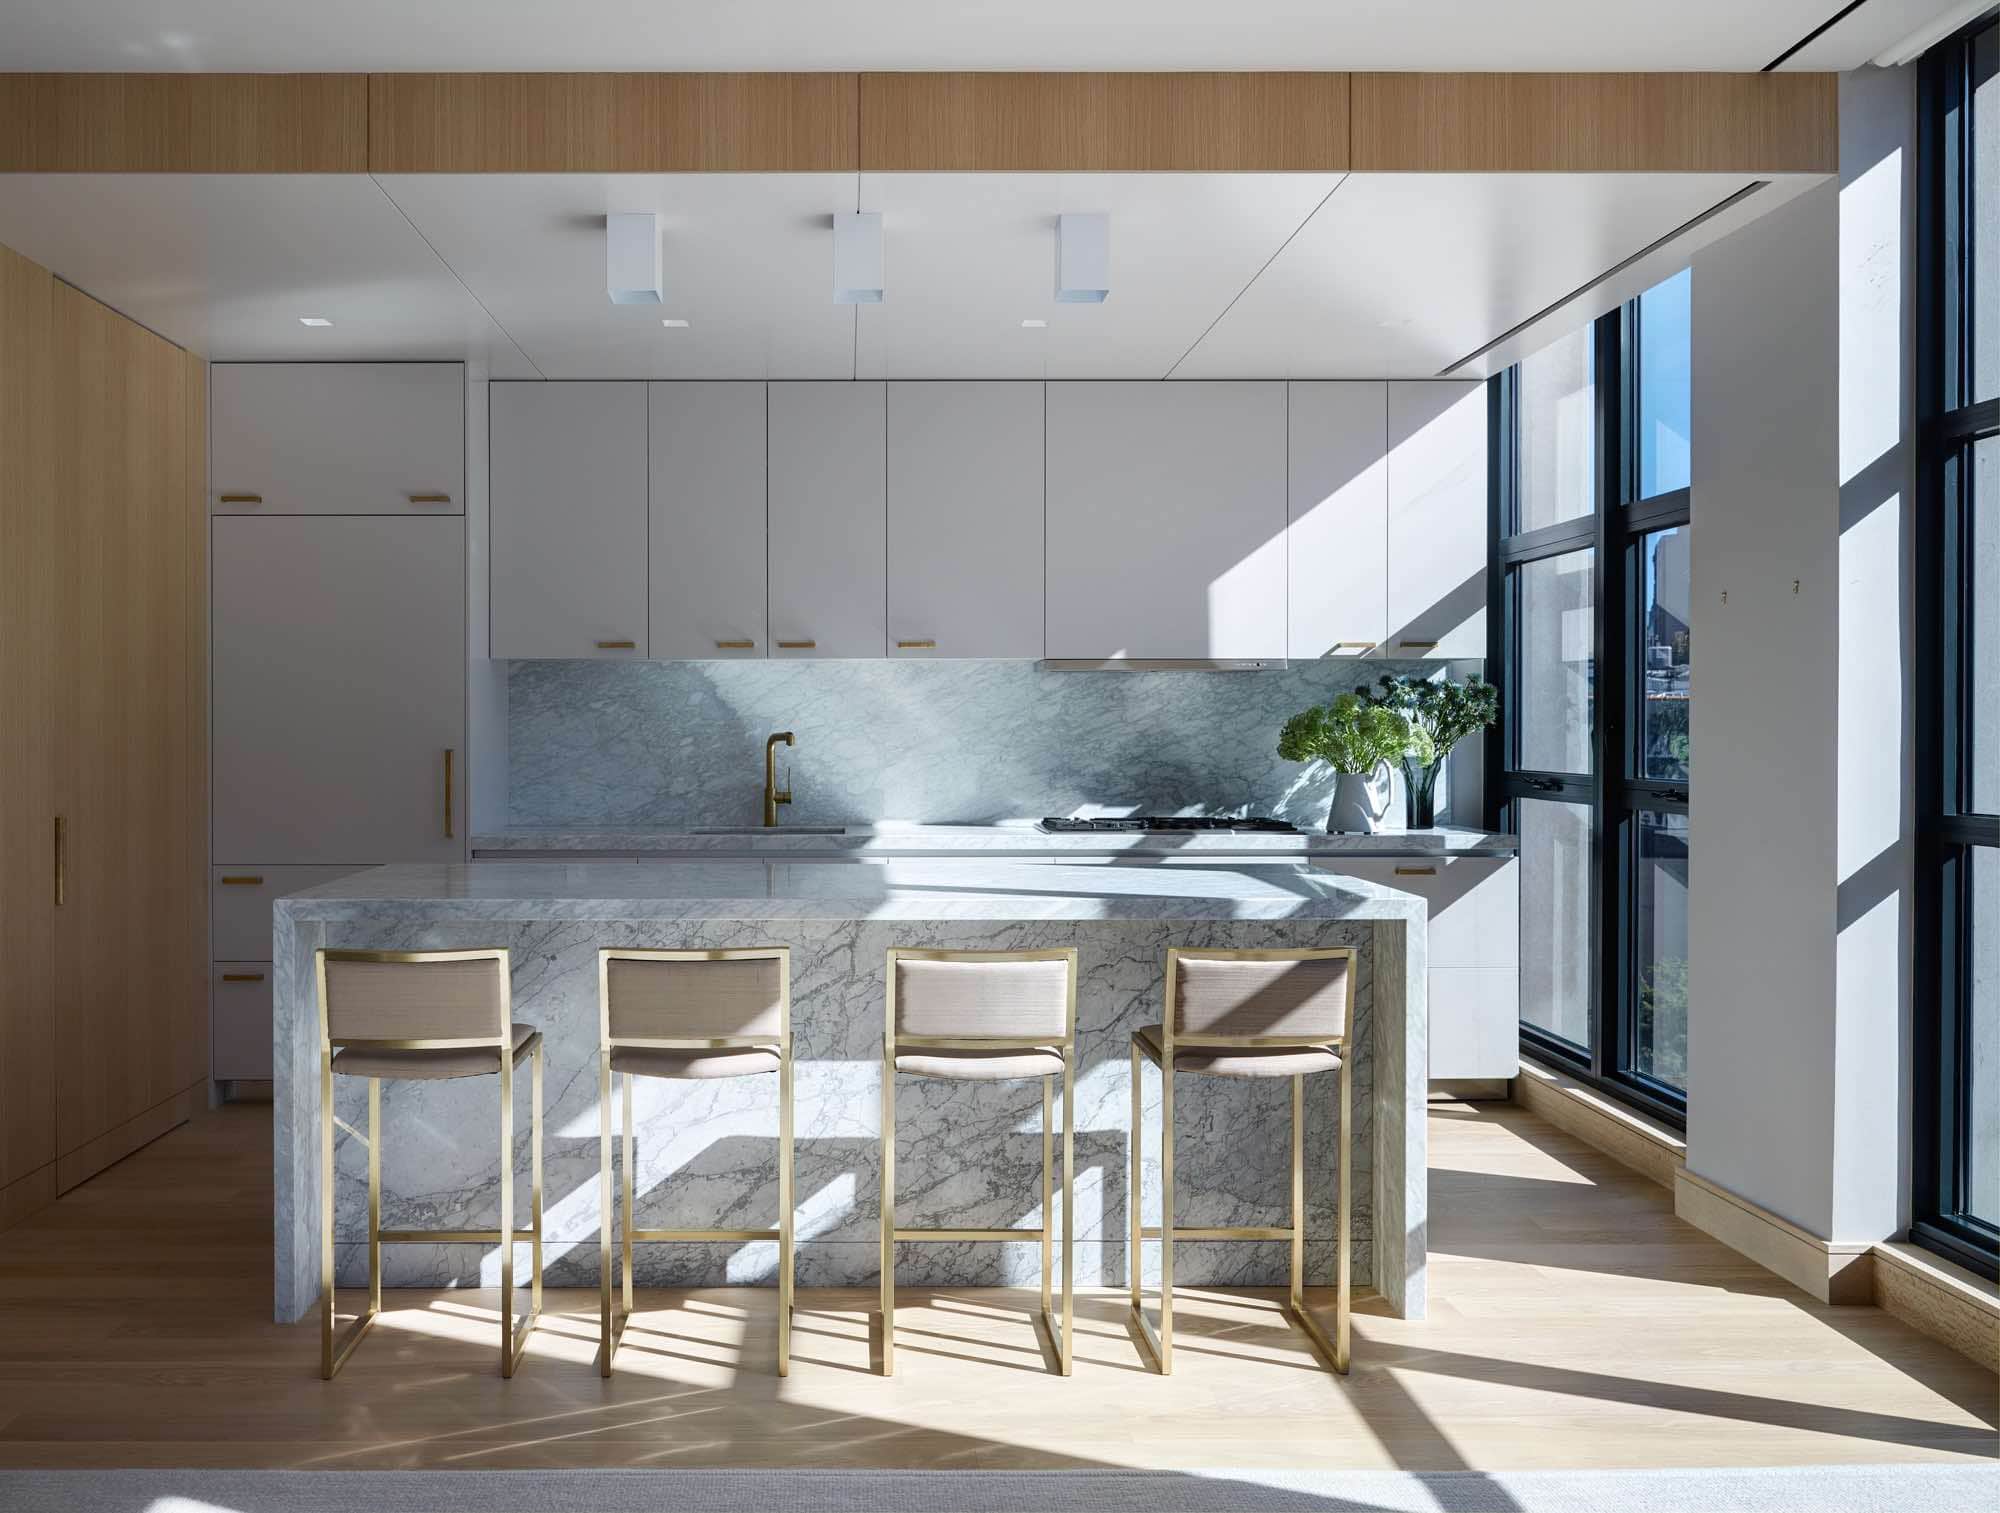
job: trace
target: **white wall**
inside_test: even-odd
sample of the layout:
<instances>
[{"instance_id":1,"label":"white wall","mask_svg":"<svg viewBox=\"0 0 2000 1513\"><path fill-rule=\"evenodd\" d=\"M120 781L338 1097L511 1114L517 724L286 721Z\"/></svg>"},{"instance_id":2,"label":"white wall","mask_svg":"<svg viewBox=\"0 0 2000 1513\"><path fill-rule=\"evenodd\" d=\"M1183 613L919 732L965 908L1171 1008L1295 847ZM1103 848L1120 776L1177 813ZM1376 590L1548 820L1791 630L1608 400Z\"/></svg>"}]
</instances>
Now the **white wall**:
<instances>
[{"instance_id":1,"label":"white wall","mask_svg":"<svg viewBox=\"0 0 2000 1513\"><path fill-rule=\"evenodd\" d=\"M1699 671L1693 693L1688 1168L1826 1239L1881 1239L1905 1224L1910 852L1907 289L1912 81L1908 71L1868 72L1842 81L1842 175L1700 253L1693 259L1693 592Z\"/></svg>"}]
</instances>

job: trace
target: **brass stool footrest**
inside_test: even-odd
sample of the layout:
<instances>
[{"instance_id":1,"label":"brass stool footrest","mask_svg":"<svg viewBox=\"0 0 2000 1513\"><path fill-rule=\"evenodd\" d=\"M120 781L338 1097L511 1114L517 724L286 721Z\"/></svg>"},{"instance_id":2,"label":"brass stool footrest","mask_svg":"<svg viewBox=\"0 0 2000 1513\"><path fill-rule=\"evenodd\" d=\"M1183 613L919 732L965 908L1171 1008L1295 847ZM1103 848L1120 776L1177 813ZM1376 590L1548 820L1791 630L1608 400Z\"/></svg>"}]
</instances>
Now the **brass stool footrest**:
<instances>
[{"instance_id":1,"label":"brass stool footrest","mask_svg":"<svg viewBox=\"0 0 2000 1513\"><path fill-rule=\"evenodd\" d=\"M1018 1240L1040 1240L1047 1232L1041 1228L898 1228L893 1231L895 1241L932 1241L999 1242Z\"/></svg>"},{"instance_id":2,"label":"brass stool footrest","mask_svg":"<svg viewBox=\"0 0 2000 1513\"><path fill-rule=\"evenodd\" d=\"M680 1242L776 1240L782 1237L778 1228L757 1229L646 1229L634 1228L624 1232L635 1242Z\"/></svg>"},{"instance_id":3,"label":"brass stool footrest","mask_svg":"<svg viewBox=\"0 0 2000 1513\"><path fill-rule=\"evenodd\" d=\"M1190 1227L1176 1226L1172 1232L1176 1240L1223 1240L1290 1241L1294 1233L1291 1227ZM1143 1226L1139 1232L1142 1239L1161 1239L1159 1226Z\"/></svg>"},{"instance_id":4,"label":"brass stool footrest","mask_svg":"<svg viewBox=\"0 0 2000 1513\"><path fill-rule=\"evenodd\" d=\"M500 1244L502 1237L501 1231L495 1230L379 1230L374 1238L381 1244L448 1244L459 1243ZM539 1229L531 1226L513 1229L509 1234L513 1241L525 1243L541 1237Z\"/></svg>"}]
</instances>

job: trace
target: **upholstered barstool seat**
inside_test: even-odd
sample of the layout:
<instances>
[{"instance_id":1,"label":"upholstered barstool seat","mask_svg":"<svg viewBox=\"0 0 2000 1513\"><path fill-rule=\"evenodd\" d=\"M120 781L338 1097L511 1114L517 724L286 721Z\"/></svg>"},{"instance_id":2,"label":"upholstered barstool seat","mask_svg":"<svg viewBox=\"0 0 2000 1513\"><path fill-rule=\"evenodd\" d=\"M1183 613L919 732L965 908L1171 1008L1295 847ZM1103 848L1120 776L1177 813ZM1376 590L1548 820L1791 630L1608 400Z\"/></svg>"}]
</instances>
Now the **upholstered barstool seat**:
<instances>
[{"instance_id":1,"label":"upholstered barstool seat","mask_svg":"<svg viewBox=\"0 0 2000 1513\"><path fill-rule=\"evenodd\" d=\"M775 1073L781 1070L781 1055L776 1049L764 1047L744 1047L713 1050L671 1050L632 1048L613 1049L610 1061L611 1072L678 1080L709 1080Z\"/></svg>"},{"instance_id":2,"label":"upholstered barstool seat","mask_svg":"<svg viewBox=\"0 0 2000 1513\"><path fill-rule=\"evenodd\" d=\"M882 1080L880 1241L881 1249L880 1369L885 1376L894 1372L896 1248L900 1242L1009 1242L1033 1238L1041 1241L1041 1327L1046 1331L1058 1374L1069 1376L1072 1368L1073 1277L1074 1063L1077 964L1075 950L963 951L897 947L888 950ZM1040 1224L1034 1228L902 1227L896 1223L896 1084L898 1076L993 1082L1038 1079L1042 1082L1042 1178ZM1063 1084L1061 1307L1059 1322L1053 1295L1054 1083L1059 1076Z\"/></svg>"},{"instance_id":3,"label":"upholstered barstool seat","mask_svg":"<svg viewBox=\"0 0 2000 1513\"><path fill-rule=\"evenodd\" d=\"M899 1074L958 1080L1016 1080L1063 1074L1064 1063L1061 1051L1053 1048L1033 1048L1024 1050L936 1050L900 1053L895 1057L895 1068Z\"/></svg>"},{"instance_id":4,"label":"upholstered barstool seat","mask_svg":"<svg viewBox=\"0 0 2000 1513\"><path fill-rule=\"evenodd\" d=\"M613 1360L634 1307L633 1243L775 1242L778 1250L777 1374L789 1371L794 1275L793 1212L793 1101L789 948L767 946L708 950L600 949L600 1348L598 1362L602 1377L612 1376ZM635 1080L645 1078L691 1081L732 1079L775 1074L778 1083L777 1222L767 1229L656 1229L637 1226ZM614 1188L613 1077L622 1076L622 1180ZM614 1236L623 1267L622 1287L614 1290Z\"/></svg>"},{"instance_id":5,"label":"upholstered barstool seat","mask_svg":"<svg viewBox=\"0 0 2000 1513\"><path fill-rule=\"evenodd\" d=\"M438 1080L490 1075L498 1071L494 1047L464 1047L437 1050L352 1048L342 1050L333 1058L334 1075L404 1080ZM516 1065L531 1052L536 1031L530 1024L510 1024L511 1058Z\"/></svg>"},{"instance_id":6,"label":"upholstered barstool seat","mask_svg":"<svg viewBox=\"0 0 2000 1513\"><path fill-rule=\"evenodd\" d=\"M1236 1048L1176 1046L1175 1071L1192 1074L1244 1078L1280 1078L1339 1070L1341 1057L1330 1045L1323 1047L1244 1047ZM1146 1054L1158 1065L1164 1054L1163 1025L1148 1025L1134 1032Z\"/></svg>"}]
</instances>

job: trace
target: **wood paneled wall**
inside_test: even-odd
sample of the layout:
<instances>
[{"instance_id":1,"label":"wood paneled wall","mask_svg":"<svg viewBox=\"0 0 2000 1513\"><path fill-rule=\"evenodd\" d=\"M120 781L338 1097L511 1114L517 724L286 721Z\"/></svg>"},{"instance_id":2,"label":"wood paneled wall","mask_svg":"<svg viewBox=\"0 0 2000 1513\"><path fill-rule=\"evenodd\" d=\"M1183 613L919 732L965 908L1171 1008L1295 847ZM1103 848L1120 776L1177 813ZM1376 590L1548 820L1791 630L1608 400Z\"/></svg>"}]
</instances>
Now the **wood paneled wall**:
<instances>
[{"instance_id":1,"label":"wood paneled wall","mask_svg":"<svg viewBox=\"0 0 2000 1513\"><path fill-rule=\"evenodd\" d=\"M183 1118L207 1082L205 368L201 362L7 250L0 248L0 709L0 994L0 1225L11 1221Z\"/></svg>"},{"instance_id":2,"label":"wood paneled wall","mask_svg":"<svg viewBox=\"0 0 2000 1513\"><path fill-rule=\"evenodd\" d=\"M1832 74L969 73L761 74L0 75L0 171L329 172L1341 171L1830 173L1838 167L1836 76Z\"/></svg>"}]
</instances>

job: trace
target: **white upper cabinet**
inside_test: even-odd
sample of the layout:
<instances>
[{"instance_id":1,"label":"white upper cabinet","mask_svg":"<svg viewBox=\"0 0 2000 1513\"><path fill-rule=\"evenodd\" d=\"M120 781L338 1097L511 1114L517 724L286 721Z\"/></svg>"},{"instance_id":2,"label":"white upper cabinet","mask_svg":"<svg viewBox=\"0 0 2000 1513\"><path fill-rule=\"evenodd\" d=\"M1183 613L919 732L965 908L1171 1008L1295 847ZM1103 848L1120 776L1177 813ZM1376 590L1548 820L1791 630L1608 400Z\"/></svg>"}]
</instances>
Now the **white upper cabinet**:
<instances>
[{"instance_id":1,"label":"white upper cabinet","mask_svg":"<svg viewBox=\"0 0 2000 1513\"><path fill-rule=\"evenodd\" d=\"M1286 384L1279 382L1050 383L1047 387L1046 655L1056 659L1145 658L1281 659L1286 655Z\"/></svg>"},{"instance_id":2,"label":"white upper cabinet","mask_svg":"<svg viewBox=\"0 0 2000 1513\"><path fill-rule=\"evenodd\" d=\"M466 555L464 519L311 518L217 519L212 527L213 857L224 868L275 863L372 864L463 860L465 840Z\"/></svg>"},{"instance_id":3,"label":"white upper cabinet","mask_svg":"<svg viewBox=\"0 0 2000 1513\"><path fill-rule=\"evenodd\" d=\"M490 384L490 494L491 656L497 659L642 658L648 653L648 386L642 382L498 382Z\"/></svg>"},{"instance_id":4,"label":"white upper cabinet","mask_svg":"<svg viewBox=\"0 0 2000 1513\"><path fill-rule=\"evenodd\" d=\"M878 658L885 653L885 385L880 382L778 382L768 385L768 506L769 632L773 657Z\"/></svg>"},{"instance_id":5,"label":"white upper cabinet","mask_svg":"<svg viewBox=\"0 0 2000 1513\"><path fill-rule=\"evenodd\" d=\"M1297 661L1333 656L1360 657L1374 651L1388 637L1388 385L1381 382L1293 382L1289 389L1289 656Z\"/></svg>"},{"instance_id":6,"label":"white upper cabinet","mask_svg":"<svg viewBox=\"0 0 2000 1513\"><path fill-rule=\"evenodd\" d=\"M1488 519L1486 389L1480 381L1399 381L1388 384L1388 632L1381 654L1390 658L1484 658Z\"/></svg>"},{"instance_id":7,"label":"white upper cabinet","mask_svg":"<svg viewBox=\"0 0 2000 1513\"><path fill-rule=\"evenodd\" d=\"M887 395L888 651L894 657L1038 659L1043 653L1043 385L1030 382L894 382Z\"/></svg>"},{"instance_id":8,"label":"white upper cabinet","mask_svg":"<svg viewBox=\"0 0 2000 1513\"><path fill-rule=\"evenodd\" d=\"M650 656L657 659L745 659L766 655L766 386L755 382L656 382L649 385L650 565Z\"/></svg>"},{"instance_id":9,"label":"white upper cabinet","mask_svg":"<svg viewBox=\"0 0 2000 1513\"><path fill-rule=\"evenodd\" d=\"M211 372L211 505L218 514L463 514L464 386L462 365L451 363L308 364L216 363Z\"/></svg>"}]
</instances>

